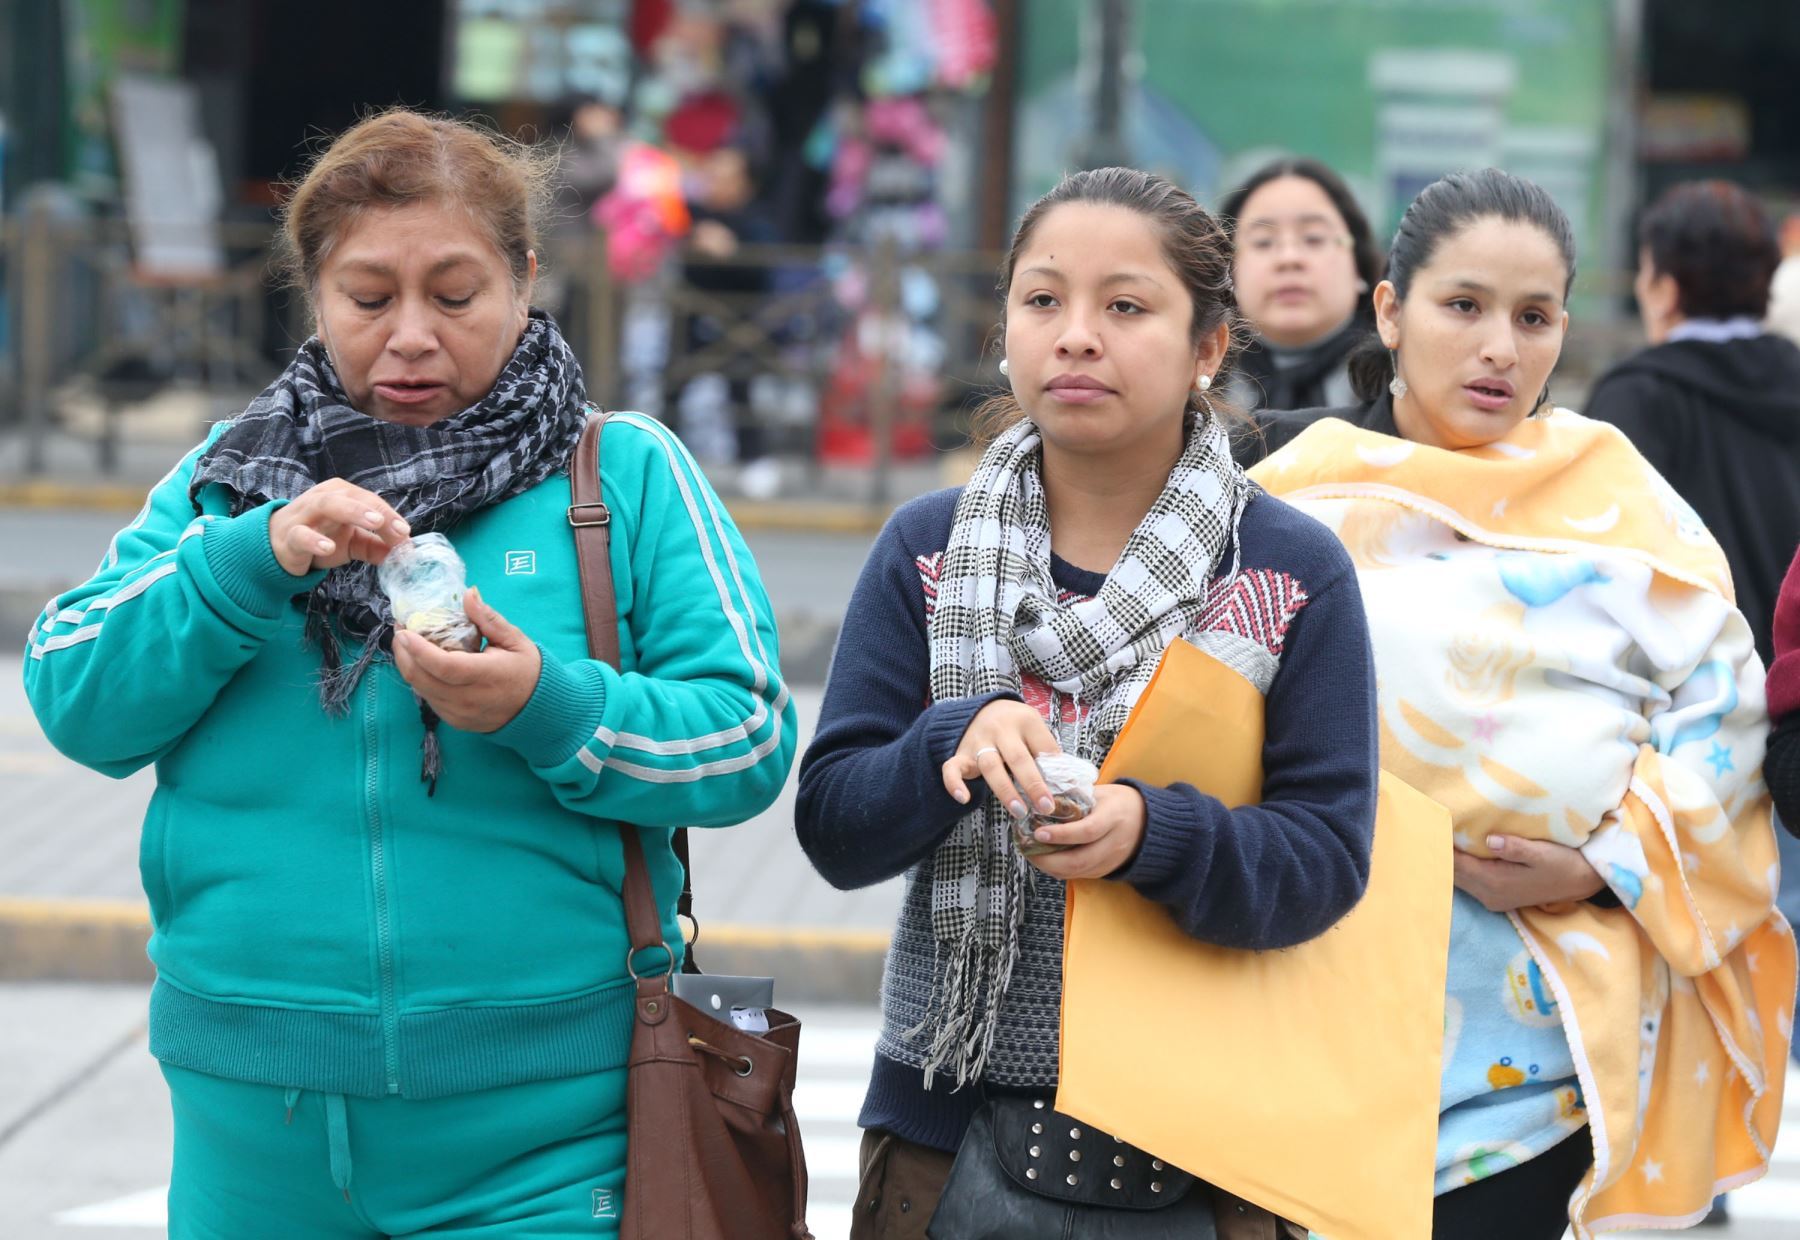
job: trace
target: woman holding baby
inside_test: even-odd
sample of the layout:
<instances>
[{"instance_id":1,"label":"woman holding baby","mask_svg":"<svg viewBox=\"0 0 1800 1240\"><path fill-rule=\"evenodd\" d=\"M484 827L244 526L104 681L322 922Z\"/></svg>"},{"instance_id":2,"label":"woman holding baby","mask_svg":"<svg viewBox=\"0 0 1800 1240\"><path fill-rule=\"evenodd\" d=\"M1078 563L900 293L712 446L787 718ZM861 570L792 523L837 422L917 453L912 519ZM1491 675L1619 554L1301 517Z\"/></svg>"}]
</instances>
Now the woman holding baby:
<instances>
[{"instance_id":1,"label":"woman holding baby","mask_svg":"<svg viewBox=\"0 0 1800 1240\"><path fill-rule=\"evenodd\" d=\"M1548 383L1566 335L1576 253L1570 219L1538 185L1490 168L1430 184L1404 213L1373 301L1379 335L1351 364L1360 406L1274 415L1263 427L1274 454L1250 471L1254 480L1336 531L1357 565L1378 667L1382 767L1449 809L1457 844L1437 1150L1434 1234L1454 1240L1547 1240L1632 1227L1685 1227L1704 1217L1714 1195L1763 1175L1779 1118L1795 977L1794 937L1775 910L1776 852L1760 770L1767 727L1760 665L1721 550L1691 510L1616 429L1553 406Z\"/></svg>"}]
</instances>

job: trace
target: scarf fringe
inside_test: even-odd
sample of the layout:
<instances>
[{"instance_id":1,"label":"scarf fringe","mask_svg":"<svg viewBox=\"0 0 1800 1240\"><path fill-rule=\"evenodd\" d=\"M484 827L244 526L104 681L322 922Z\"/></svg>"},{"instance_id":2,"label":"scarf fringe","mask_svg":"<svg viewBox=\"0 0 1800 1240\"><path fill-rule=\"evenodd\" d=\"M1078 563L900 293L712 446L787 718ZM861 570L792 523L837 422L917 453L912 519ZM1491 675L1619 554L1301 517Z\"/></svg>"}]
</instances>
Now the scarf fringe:
<instances>
[{"instance_id":1,"label":"scarf fringe","mask_svg":"<svg viewBox=\"0 0 1800 1240\"><path fill-rule=\"evenodd\" d=\"M429 703L420 698L419 705L424 734L421 744L421 778L427 785L427 796L435 796L435 786L442 769L442 755L438 733L439 717Z\"/></svg>"},{"instance_id":2,"label":"scarf fringe","mask_svg":"<svg viewBox=\"0 0 1800 1240\"><path fill-rule=\"evenodd\" d=\"M984 942L975 926L952 941L947 959L940 949L932 990L932 998L920 1024L902 1034L909 1041L932 1029L933 1037L922 1063L924 1089L931 1090L935 1075L941 1071L954 1076L953 1091L982 1078L998 1032L1001 1003L1008 990L1021 952L1020 930L1025 918L1027 888L1035 888L1035 874L1022 857L1013 855L1014 868L1005 884L1004 933L997 947ZM989 997L986 1003L979 1001L984 993Z\"/></svg>"}]
</instances>

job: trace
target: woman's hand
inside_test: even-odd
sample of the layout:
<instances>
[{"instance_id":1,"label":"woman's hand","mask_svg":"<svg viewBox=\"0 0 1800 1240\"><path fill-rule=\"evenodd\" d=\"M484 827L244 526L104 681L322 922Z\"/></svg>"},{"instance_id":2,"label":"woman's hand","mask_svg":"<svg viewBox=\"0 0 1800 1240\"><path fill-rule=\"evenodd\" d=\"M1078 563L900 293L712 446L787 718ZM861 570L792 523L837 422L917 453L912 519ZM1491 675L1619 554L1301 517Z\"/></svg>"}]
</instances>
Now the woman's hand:
<instances>
[{"instance_id":1,"label":"woman's hand","mask_svg":"<svg viewBox=\"0 0 1800 1240\"><path fill-rule=\"evenodd\" d=\"M690 242L694 249L706 257L718 259L729 259L738 249L738 237L729 227L715 220L702 220L695 224L690 235Z\"/></svg>"},{"instance_id":2,"label":"woman's hand","mask_svg":"<svg viewBox=\"0 0 1800 1240\"><path fill-rule=\"evenodd\" d=\"M1095 787L1096 806L1086 817L1070 822L1040 825L1033 834L1042 843L1069 845L1065 850L1028 857L1029 862L1045 873L1058 879L1105 878L1132 860L1142 841L1146 826L1146 807L1140 792L1126 784L1103 784Z\"/></svg>"},{"instance_id":3,"label":"woman's hand","mask_svg":"<svg viewBox=\"0 0 1800 1240\"><path fill-rule=\"evenodd\" d=\"M465 732L493 733L515 718L534 692L541 668L541 656L535 644L482 600L473 586L463 596L464 611L488 643L478 654L444 650L417 634L402 629L395 632L393 646L396 666L403 678L443 721Z\"/></svg>"},{"instance_id":4,"label":"woman's hand","mask_svg":"<svg viewBox=\"0 0 1800 1240\"><path fill-rule=\"evenodd\" d=\"M1038 753L1060 753L1060 745L1035 707L1010 699L998 699L983 707L970 722L953 757L940 768L944 787L958 802L968 804L970 797L969 780L984 778L990 791L1015 819L1023 819L1029 814L1028 803L1047 813L1055 806L1035 760Z\"/></svg>"},{"instance_id":5,"label":"woman's hand","mask_svg":"<svg viewBox=\"0 0 1800 1240\"><path fill-rule=\"evenodd\" d=\"M281 566L291 575L303 576L316 570L339 567L353 559L374 564L381 563L393 547L410 537L410 525L380 496L335 477L319 483L275 511L268 524L271 548Z\"/></svg>"},{"instance_id":6,"label":"woman's hand","mask_svg":"<svg viewBox=\"0 0 1800 1240\"><path fill-rule=\"evenodd\" d=\"M1479 858L1457 851L1454 855L1454 885L1474 896L1491 912L1504 913L1520 908L1585 900L1601 891L1606 884L1580 850L1553 842L1532 840L1521 837L1495 835L1487 837L1488 848L1497 855L1492 859Z\"/></svg>"}]
</instances>

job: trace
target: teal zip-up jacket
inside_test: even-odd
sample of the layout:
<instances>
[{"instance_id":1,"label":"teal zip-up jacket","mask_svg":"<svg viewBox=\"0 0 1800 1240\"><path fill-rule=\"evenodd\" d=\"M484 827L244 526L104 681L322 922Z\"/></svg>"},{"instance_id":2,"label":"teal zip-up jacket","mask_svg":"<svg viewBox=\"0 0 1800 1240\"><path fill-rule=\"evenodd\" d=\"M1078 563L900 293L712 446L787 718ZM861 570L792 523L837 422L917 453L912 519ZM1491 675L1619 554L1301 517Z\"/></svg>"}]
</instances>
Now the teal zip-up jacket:
<instances>
[{"instance_id":1,"label":"teal zip-up jacket","mask_svg":"<svg viewBox=\"0 0 1800 1240\"><path fill-rule=\"evenodd\" d=\"M482 736L440 725L443 770L433 797L420 778L421 709L389 660L365 674L345 718L328 718L318 703L319 651L303 642L303 612L292 602L322 577L288 575L268 545L269 504L230 518L226 491L207 486L196 517L188 488L202 444L159 484L88 582L55 599L33 628L23 668L27 692L47 736L67 756L115 778L155 763L158 783L143 827L139 868L153 915L150 1050L161 1061L225 1077L332 1093L424 1098L625 1065L632 1022L618 822L642 826L667 941L681 949L673 908L680 881L670 828L734 825L771 805L794 758L795 708L779 673L772 612L748 548L693 460L666 427L642 414L613 414L601 451L624 672L589 659L564 473L445 529L486 600L541 647L543 671L527 706L500 731Z\"/></svg>"}]
</instances>

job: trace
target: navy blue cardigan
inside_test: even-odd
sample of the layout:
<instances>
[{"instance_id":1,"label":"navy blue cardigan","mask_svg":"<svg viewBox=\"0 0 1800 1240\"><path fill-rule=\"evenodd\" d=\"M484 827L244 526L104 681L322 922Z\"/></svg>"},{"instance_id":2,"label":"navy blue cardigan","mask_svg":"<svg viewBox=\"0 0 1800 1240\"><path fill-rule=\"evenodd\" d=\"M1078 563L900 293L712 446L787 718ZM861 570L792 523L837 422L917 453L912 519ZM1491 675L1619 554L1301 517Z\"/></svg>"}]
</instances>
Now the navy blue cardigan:
<instances>
[{"instance_id":1,"label":"navy blue cardigan","mask_svg":"<svg viewBox=\"0 0 1800 1240\"><path fill-rule=\"evenodd\" d=\"M1127 781L1143 795L1147 809L1145 837L1136 856L1114 876L1165 906L1195 939L1238 948L1273 950L1323 933L1357 902L1367 883L1378 771L1375 681L1365 618L1352 561L1330 530L1260 491L1246 509L1240 530L1241 569L1272 569L1296 582L1307 600L1287 624L1266 705L1263 800L1234 810L1185 783L1166 788ZM940 772L975 714L998 694L930 704L926 598L920 563L946 546L958 492L950 489L916 499L895 512L870 552L841 629L814 738L801 763L796 825L800 843L820 873L841 890L866 886L905 872L932 853L966 810L943 789ZM979 1098L973 1090L924 1089L919 1071L880 1055L861 1122L937 1148L954 1149ZM1053 575L1060 588L1088 596L1098 592L1105 575L1053 560Z\"/></svg>"}]
</instances>

